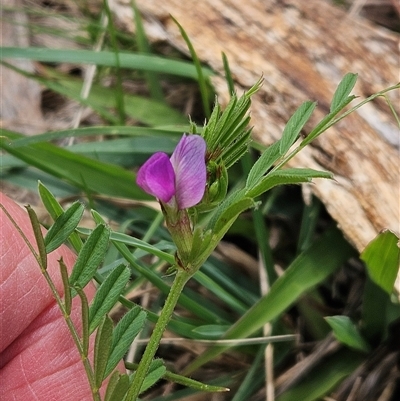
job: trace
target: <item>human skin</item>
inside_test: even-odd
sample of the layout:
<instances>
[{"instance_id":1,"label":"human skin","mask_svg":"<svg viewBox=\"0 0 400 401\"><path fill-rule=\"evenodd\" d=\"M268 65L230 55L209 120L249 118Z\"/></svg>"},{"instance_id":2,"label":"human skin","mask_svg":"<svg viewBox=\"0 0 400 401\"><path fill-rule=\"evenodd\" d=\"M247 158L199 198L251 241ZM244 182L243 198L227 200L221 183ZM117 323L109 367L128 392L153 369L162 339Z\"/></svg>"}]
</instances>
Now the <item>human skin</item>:
<instances>
[{"instance_id":1,"label":"human skin","mask_svg":"<svg viewBox=\"0 0 400 401\"><path fill-rule=\"evenodd\" d=\"M93 400L81 359L62 315L35 259L19 233L0 207L0 400L79 401ZM64 245L48 255L48 271L59 293L63 293L58 261L62 257L69 270L73 265L76 256ZM9 213L32 244L36 247L33 231L26 211L0 192L0 203ZM79 297L74 297L71 316L76 325L80 327L80 304ZM84 290L90 300L94 294L94 287L89 286ZM93 337L92 335L89 359L93 354Z\"/></svg>"}]
</instances>

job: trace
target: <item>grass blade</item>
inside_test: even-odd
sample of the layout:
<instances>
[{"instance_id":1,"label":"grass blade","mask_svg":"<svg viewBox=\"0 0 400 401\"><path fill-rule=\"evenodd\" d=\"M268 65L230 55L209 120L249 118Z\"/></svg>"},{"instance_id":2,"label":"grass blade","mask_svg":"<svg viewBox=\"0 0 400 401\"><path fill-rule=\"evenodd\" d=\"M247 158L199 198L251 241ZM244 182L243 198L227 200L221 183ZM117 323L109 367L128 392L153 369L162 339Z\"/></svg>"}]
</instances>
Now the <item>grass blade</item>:
<instances>
[{"instance_id":1,"label":"grass blade","mask_svg":"<svg viewBox=\"0 0 400 401\"><path fill-rule=\"evenodd\" d=\"M135 36L139 51L142 54L151 54L151 50L146 34L143 24L142 18L134 0L131 0L131 2L134 14L134 18L136 29ZM146 71L145 76L150 93L151 97L163 103L164 99L162 88L158 76L155 72L150 71Z\"/></svg>"},{"instance_id":2,"label":"grass blade","mask_svg":"<svg viewBox=\"0 0 400 401\"><path fill-rule=\"evenodd\" d=\"M210 117L211 113L209 101L210 101L209 90L209 83L206 79L206 75L203 73L203 69L200 63L200 61L192 44L189 37L183 28L175 18L171 17L179 29L182 37L185 41L187 45L193 60L193 63L196 69L197 75L204 111L206 118Z\"/></svg>"},{"instance_id":3,"label":"grass blade","mask_svg":"<svg viewBox=\"0 0 400 401\"><path fill-rule=\"evenodd\" d=\"M59 178L64 179L73 185L83 190L87 189L92 192L119 197L125 197L130 199L147 200L152 198L145 193L135 184L135 175L128 171L118 166L109 163L105 163L82 156L48 143L41 143L17 148L13 148L10 141L23 137L22 135L9 131L3 130L5 136L0 139L0 147L16 157L37 168Z\"/></svg>"},{"instance_id":4,"label":"grass blade","mask_svg":"<svg viewBox=\"0 0 400 401\"><path fill-rule=\"evenodd\" d=\"M166 128L159 128L131 126L95 126L93 127L86 127L48 132L28 137L22 137L13 141L11 145L14 148L35 144L41 142L46 142L73 137L100 136L106 135L111 136L148 137L158 139L167 137L175 140L175 146L182 132L190 130L188 126L173 126Z\"/></svg>"},{"instance_id":5,"label":"grass blade","mask_svg":"<svg viewBox=\"0 0 400 401\"><path fill-rule=\"evenodd\" d=\"M3 59L14 58L22 58L45 62L56 63L91 64L101 65L111 67L116 67L115 52L106 51L96 52L91 50L87 50L73 49L75 50L61 49L35 48L33 47L26 48L16 47L0 47L0 51ZM199 78L197 68L190 62L176 60L172 60L167 58L151 55L120 52L119 57L120 67L130 69L146 71L151 71L166 74L195 79ZM207 78L214 74L211 69L201 67L201 74Z\"/></svg>"}]
</instances>

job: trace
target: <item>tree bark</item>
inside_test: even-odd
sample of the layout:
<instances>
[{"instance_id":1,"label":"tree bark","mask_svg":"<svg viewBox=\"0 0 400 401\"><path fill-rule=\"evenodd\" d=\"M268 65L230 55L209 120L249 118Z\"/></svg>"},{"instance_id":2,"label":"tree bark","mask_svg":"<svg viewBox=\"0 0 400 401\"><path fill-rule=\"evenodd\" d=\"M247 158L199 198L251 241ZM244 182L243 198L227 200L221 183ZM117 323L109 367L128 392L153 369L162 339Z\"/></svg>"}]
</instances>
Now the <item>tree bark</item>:
<instances>
[{"instance_id":1,"label":"tree bark","mask_svg":"<svg viewBox=\"0 0 400 401\"><path fill-rule=\"evenodd\" d=\"M329 110L329 105L337 85L347 72L359 73L359 78L353 93L361 99L397 83L399 70L398 35L356 17L350 20L345 12L326 1L316 0L279 0L265 2L261 0L203 0L198 2L175 0L138 0L137 4L147 23L147 32L153 40L167 40L174 46L186 52L186 47L170 15L174 16L186 30L202 62L211 66L218 73L213 81L220 102L227 103L228 93L223 76L222 51L227 55L238 93L253 85L263 74L265 82L261 90L254 96L251 110L254 140L266 146L280 138L284 125L298 106L307 99L318 100L318 108L306 130L312 128ZM360 252L383 228L399 232L399 138L395 120L384 99L380 98L364 106L325 133L289 162L291 167L305 167L333 171L336 180L315 180L312 190L321 199L348 239ZM129 1L113 0L112 7L117 16L133 31L134 27ZM399 90L387 94L398 113L399 106Z\"/></svg>"}]
</instances>

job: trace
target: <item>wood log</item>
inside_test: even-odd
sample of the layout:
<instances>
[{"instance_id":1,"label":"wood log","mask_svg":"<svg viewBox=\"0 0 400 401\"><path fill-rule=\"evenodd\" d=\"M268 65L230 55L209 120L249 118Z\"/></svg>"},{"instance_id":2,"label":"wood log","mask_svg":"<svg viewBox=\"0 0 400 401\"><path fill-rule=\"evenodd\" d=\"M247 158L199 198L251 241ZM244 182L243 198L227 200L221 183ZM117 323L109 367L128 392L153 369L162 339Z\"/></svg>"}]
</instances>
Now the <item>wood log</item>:
<instances>
[{"instance_id":1,"label":"wood log","mask_svg":"<svg viewBox=\"0 0 400 401\"><path fill-rule=\"evenodd\" d=\"M0 89L1 97L0 120L0 126L7 129L14 130L30 135L46 130L41 109L40 85L36 82L4 66L0 66ZM0 17L2 22L0 25L0 46L16 46L25 47L29 46L29 41L28 18L23 9L21 0L3 0L0 7ZM5 60L12 64L28 72L34 72L34 65L32 61L20 59L18 60Z\"/></svg>"},{"instance_id":2,"label":"wood log","mask_svg":"<svg viewBox=\"0 0 400 401\"><path fill-rule=\"evenodd\" d=\"M186 30L202 62L212 67L217 74L213 81L220 102L227 103L228 93L223 76L222 51L227 55L238 93L253 85L263 74L265 82L261 90L254 96L251 110L254 140L267 145L280 138L284 125L298 106L307 99L318 100L318 108L306 130L312 128L329 110L329 105L337 85L346 72L359 73L359 79L353 92L360 100L398 82L399 64L398 36L394 33L378 27L358 17L350 19L347 14L327 1L278 0L265 2L261 0L203 0L198 2L175 0L137 0L137 4L147 23L145 27L152 40L165 40L186 53L186 47L170 15L174 16ZM336 180L315 180L312 190L323 202L350 242L360 251L384 228L399 232L399 138L395 120L384 100L379 98L358 110L325 133L292 160L290 167L305 167L333 171ZM111 4L113 11L130 30L134 30L130 1L114 0ZM387 94L398 113L399 90Z\"/></svg>"}]
</instances>

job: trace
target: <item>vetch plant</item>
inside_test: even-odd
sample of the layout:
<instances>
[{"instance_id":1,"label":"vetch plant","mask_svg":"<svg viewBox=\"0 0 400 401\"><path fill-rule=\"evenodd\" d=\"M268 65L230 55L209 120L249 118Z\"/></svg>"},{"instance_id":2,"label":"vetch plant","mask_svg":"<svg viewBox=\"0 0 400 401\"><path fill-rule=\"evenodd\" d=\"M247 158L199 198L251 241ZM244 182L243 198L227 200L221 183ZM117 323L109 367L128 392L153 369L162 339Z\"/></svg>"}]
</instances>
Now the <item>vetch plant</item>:
<instances>
[{"instance_id":1,"label":"vetch plant","mask_svg":"<svg viewBox=\"0 0 400 401\"><path fill-rule=\"evenodd\" d=\"M347 74L340 83L334 95L328 115L304 138L299 136L317 104L309 101L301 105L287 123L280 140L266 149L251 168L242 186L228 192L228 170L246 154L250 140L249 111L252 96L262 84L261 80L240 97L234 94L223 112L217 103L200 134L192 124L190 134L183 134L170 158L165 152L156 152L140 168L136 177L137 185L159 201L165 222L175 248L172 254L146 241L113 231L96 210L91 213L97 225L93 230L78 228L85 207L79 202L75 202L65 211L44 184L39 183L39 193L54 222L44 236L36 215L28 206L28 211L34 231L38 252L28 241L11 216L5 212L27 243L52 291L67 324L83 362L94 400L101 400L99 390L105 379L109 380L105 397L106 401L136 401L142 393L162 378L204 391L227 391L225 387L211 386L168 372L162 361L155 356L164 332L187 282L204 264L241 213L259 205L259 197L276 185L305 183L315 178L332 178L332 173L304 168L283 168L286 163L314 139L357 108L392 89L397 89L399 85L381 91L346 112L340 113L355 97L350 95L357 78L356 74ZM126 364L135 371L132 375L118 373L115 369L146 322L146 312L121 295L130 280L130 268L156 283L168 295L159 316L148 315L156 324L138 365ZM59 264L65 296L59 295L47 271L47 255L67 241L77 252L78 256L70 274L61 258ZM266 322L260 318L260 310L267 315L269 304L263 298L246 312L241 322L232 325L223 337L233 339L240 334L248 336L260 329ZM301 274L298 262L283 279L278 279L271 290L286 309L301 293L297 281ZM153 255L170 265L168 272L175 274L171 288L151 270L143 268L128 246L132 246L146 254ZM324 278L349 256L350 252L348 248L344 253L327 262L329 269L308 272L309 288ZM118 260L105 277L98 272L111 242L131 268ZM74 325L70 318L72 299L75 295L80 297L82 306L82 334ZM114 328L108 313L119 300L129 310ZM24 161L33 157L21 147L10 145L12 138L1 142L3 148ZM90 306L83 289L94 278L100 285ZM190 371L225 349L221 347L211 350L186 370ZM328 246L319 250L318 257L324 257L331 248L330 241L336 240L336 234L327 233ZM293 280L295 290L288 294L280 291L283 280ZM95 335L94 362L88 360L89 337ZM277 316L270 312L270 321Z\"/></svg>"}]
</instances>

